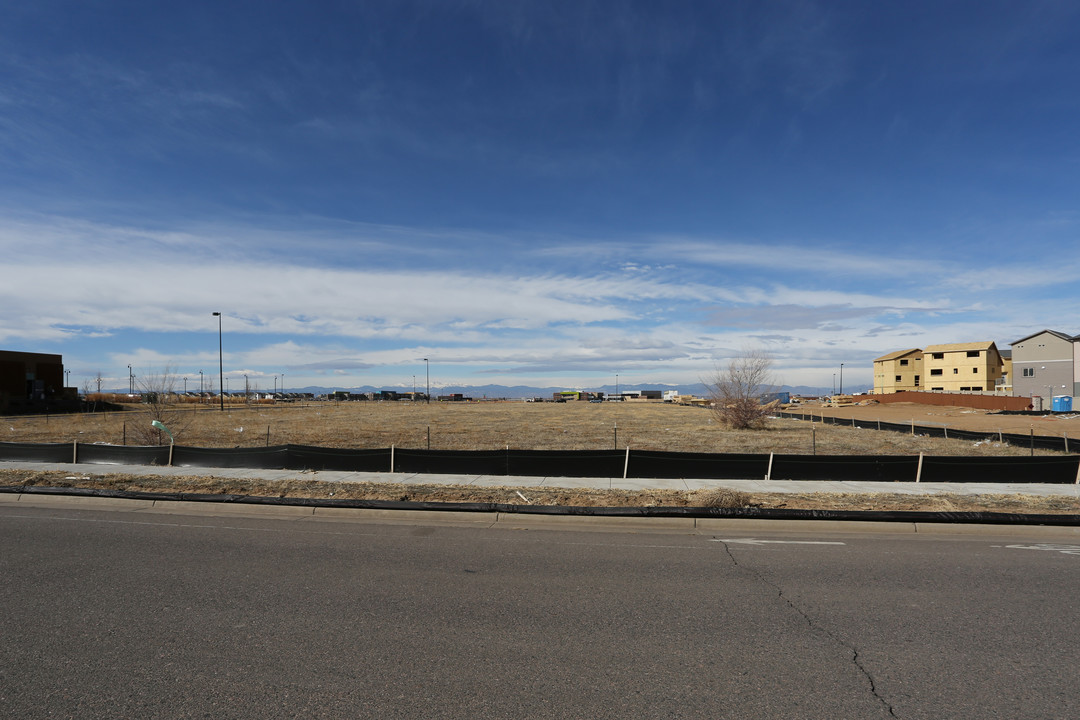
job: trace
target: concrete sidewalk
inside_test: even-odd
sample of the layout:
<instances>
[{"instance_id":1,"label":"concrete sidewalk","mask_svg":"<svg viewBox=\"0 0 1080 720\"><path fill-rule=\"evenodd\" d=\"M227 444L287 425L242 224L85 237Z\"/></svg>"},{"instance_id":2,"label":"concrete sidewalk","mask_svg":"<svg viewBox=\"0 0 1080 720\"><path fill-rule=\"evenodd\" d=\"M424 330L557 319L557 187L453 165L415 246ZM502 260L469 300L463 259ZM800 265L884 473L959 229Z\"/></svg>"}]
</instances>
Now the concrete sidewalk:
<instances>
[{"instance_id":1,"label":"concrete sidewalk","mask_svg":"<svg viewBox=\"0 0 1080 720\"><path fill-rule=\"evenodd\" d=\"M11 462L0 462L0 469L64 472L72 476L112 474L161 476L165 477L206 476L247 479L390 483L418 485L457 485L483 487L548 488L571 488L637 490L665 489L686 491L721 487L753 492L797 493L872 493L929 494L946 493L964 495L1005 494L1080 497L1080 484L999 483L925 483L905 482L741 480L542 477L529 476L420 474L414 473L369 473L338 471L307 471L237 468L173 467L147 465L129 465Z\"/></svg>"}]
</instances>

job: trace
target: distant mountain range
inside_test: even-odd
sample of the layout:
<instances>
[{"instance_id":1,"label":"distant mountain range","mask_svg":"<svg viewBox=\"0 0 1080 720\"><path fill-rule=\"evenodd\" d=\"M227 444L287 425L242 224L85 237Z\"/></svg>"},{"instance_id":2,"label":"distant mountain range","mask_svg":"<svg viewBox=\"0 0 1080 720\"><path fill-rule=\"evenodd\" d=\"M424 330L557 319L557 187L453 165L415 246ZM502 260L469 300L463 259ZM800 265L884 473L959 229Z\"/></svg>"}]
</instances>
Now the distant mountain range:
<instances>
[{"instance_id":1,"label":"distant mountain range","mask_svg":"<svg viewBox=\"0 0 1080 720\"><path fill-rule=\"evenodd\" d=\"M557 392L568 390L598 391L613 395L616 391L615 385L591 386L554 386L550 387L489 385L472 386L464 385L432 386L431 392L432 396L460 394L473 399L496 398L514 399L540 397L547 399ZM343 390L355 393L378 392L382 390L391 390L399 392L412 391L412 386L382 386L378 387L365 385L357 387L340 387L311 386L300 388L288 388L285 392L300 392L321 395ZM703 383L686 385L648 384L618 385L619 392L635 390L676 390L680 394L706 397L712 393ZM831 394L833 389L807 386L785 386L779 390L802 396L822 396ZM847 394L871 390L872 386L862 386L846 387ZM422 387L417 386L417 391L422 391Z\"/></svg>"}]
</instances>

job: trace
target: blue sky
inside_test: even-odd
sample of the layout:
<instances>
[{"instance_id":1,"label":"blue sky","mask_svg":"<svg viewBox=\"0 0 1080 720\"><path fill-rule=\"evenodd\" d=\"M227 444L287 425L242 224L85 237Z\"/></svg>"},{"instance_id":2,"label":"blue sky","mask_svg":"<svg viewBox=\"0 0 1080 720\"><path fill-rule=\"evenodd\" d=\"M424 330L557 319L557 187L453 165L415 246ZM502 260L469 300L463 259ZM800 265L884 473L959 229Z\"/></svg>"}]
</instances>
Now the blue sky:
<instances>
[{"instance_id":1,"label":"blue sky","mask_svg":"<svg viewBox=\"0 0 1080 720\"><path fill-rule=\"evenodd\" d=\"M129 363L138 375L170 367L180 375L217 374L217 321L210 312L222 311L226 376L247 375L262 388L305 386L410 385L430 357L433 384L601 385L699 382L743 348L763 348L773 355L779 382L829 387L841 362L846 383L872 384L872 358L893 350L944 342L995 340L1001 346L1046 327L1077 333L1080 142L1080 6L1067 2L539 2L498 0L272 3L4 2L0 32L0 245L4 260L0 348L63 354L75 386L100 373L122 388Z\"/></svg>"}]
</instances>

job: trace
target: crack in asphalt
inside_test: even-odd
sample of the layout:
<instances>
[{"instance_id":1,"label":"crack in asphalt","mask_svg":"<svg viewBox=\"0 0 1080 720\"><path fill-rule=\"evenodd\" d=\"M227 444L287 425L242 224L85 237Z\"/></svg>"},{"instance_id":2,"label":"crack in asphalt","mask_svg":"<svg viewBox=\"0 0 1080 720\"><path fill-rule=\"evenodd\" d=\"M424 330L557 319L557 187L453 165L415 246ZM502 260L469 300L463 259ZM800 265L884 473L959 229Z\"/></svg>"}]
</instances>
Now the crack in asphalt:
<instances>
[{"instance_id":1,"label":"crack in asphalt","mask_svg":"<svg viewBox=\"0 0 1080 720\"><path fill-rule=\"evenodd\" d=\"M759 581L775 590L778 597L806 621L807 625L814 631L822 634L838 645L846 649L852 653L852 662L868 681L871 693L882 705L888 712L890 717L898 717L895 712L893 706L879 693L873 676L860 660L858 649L845 641L823 626L819 625L803 610L785 595L783 588L771 581L753 567L747 565L746 567ZM733 565L740 568L744 567L738 561L732 552L729 543L720 541Z\"/></svg>"}]
</instances>

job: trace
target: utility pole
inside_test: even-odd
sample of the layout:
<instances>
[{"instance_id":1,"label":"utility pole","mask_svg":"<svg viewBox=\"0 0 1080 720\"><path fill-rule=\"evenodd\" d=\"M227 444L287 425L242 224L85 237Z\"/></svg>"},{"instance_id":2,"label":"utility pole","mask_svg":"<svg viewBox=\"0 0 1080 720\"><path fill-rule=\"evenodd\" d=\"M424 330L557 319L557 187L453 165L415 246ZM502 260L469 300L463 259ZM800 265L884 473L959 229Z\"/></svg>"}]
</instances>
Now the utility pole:
<instances>
[{"instance_id":1,"label":"utility pole","mask_svg":"<svg viewBox=\"0 0 1080 720\"><path fill-rule=\"evenodd\" d=\"M212 315L217 317L219 321L219 385L220 411L224 412L224 396L223 392L225 388L223 373L222 331L222 316L221 312L213 312Z\"/></svg>"}]
</instances>

